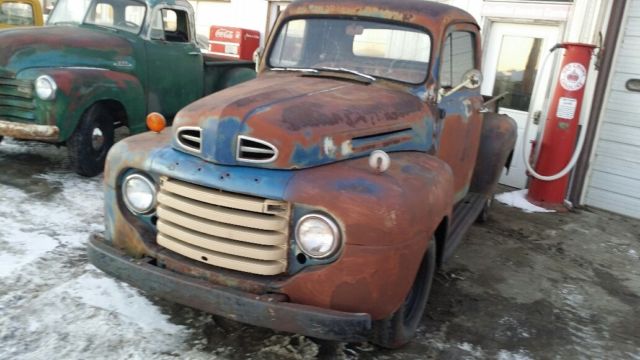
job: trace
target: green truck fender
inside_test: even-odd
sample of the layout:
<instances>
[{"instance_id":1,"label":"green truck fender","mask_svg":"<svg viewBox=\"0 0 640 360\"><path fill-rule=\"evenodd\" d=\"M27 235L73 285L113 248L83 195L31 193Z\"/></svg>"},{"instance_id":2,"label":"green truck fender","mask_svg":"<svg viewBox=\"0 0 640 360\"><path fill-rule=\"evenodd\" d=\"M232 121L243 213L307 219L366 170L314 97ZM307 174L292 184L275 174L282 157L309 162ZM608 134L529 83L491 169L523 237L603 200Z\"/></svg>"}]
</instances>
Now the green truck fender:
<instances>
[{"instance_id":1,"label":"green truck fender","mask_svg":"<svg viewBox=\"0 0 640 360\"><path fill-rule=\"evenodd\" d=\"M143 87L135 76L130 74L97 68L70 67L68 68L41 68L24 70L18 74L18 79L35 79L41 75L48 75L56 81L57 89L55 99L49 101L41 100L35 96L36 112L36 118L43 125L57 125L60 131L59 142L64 143L75 130L84 113L94 105L100 103L106 106L113 112L114 120L122 123L129 127L131 133L138 133L146 130L145 119L145 99Z\"/></svg>"}]
</instances>

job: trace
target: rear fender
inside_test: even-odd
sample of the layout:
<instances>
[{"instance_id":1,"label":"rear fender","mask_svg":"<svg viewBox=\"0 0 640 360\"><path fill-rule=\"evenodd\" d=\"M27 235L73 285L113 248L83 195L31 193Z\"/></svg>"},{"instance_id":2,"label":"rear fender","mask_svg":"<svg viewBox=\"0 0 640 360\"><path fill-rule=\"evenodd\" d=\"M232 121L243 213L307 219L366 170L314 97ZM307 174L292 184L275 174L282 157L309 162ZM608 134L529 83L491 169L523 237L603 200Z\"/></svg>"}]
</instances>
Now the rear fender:
<instances>
[{"instance_id":1,"label":"rear fender","mask_svg":"<svg viewBox=\"0 0 640 360\"><path fill-rule=\"evenodd\" d=\"M517 126L514 120L508 116L494 113L485 113L484 118L481 139L470 191L487 195L493 194L496 188L499 179L505 166L509 166L511 157L515 146L517 135Z\"/></svg>"}]
</instances>

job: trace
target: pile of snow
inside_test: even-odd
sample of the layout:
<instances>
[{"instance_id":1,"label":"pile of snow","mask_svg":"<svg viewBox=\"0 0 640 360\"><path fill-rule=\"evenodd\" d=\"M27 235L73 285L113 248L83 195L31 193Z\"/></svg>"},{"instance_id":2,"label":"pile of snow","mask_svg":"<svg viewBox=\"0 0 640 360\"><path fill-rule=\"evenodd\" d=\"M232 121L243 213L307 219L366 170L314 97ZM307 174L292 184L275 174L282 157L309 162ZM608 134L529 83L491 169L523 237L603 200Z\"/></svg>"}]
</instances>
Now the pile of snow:
<instances>
[{"instance_id":1,"label":"pile of snow","mask_svg":"<svg viewBox=\"0 0 640 360\"><path fill-rule=\"evenodd\" d=\"M511 192L502 193L495 196L495 199L504 204L513 207L518 208L522 210L527 213L544 213L555 212L555 210L549 210L535 205L529 202L526 198L529 189L520 190Z\"/></svg>"}]
</instances>

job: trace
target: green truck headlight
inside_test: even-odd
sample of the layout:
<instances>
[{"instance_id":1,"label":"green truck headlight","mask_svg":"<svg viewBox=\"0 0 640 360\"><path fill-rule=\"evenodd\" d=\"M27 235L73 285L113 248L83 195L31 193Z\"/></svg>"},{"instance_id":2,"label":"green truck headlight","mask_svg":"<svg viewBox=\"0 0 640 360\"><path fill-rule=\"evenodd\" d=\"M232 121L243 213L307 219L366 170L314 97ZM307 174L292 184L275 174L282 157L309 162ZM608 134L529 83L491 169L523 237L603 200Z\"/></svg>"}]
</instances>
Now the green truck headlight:
<instances>
[{"instance_id":1,"label":"green truck headlight","mask_svg":"<svg viewBox=\"0 0 640 360\"><path fill-rule=\"evenodd\" d=\"M51 100L55 99L57 89L57 85L53 78L47 75L42 75L35 80L35 87L36 93L41 100Z\"/></svg>"},{"instance_id":2,"label":"green truck headlight","mask_svg":"<svg viewBox=\"0 0 640 360\"><path fill-rule=\"evenodd\" d=\"M122 195L127 208L132 212L136 214L147 214L153 211L156 205L156 198L157 192L156 187L152 180L141 174L136 173L127 176L123 182L122 187Z\"/></svg>"},{"instance_id":3,"label":"green truck headlight","mask_svg":"<svg viewBox=\"0 0 640 360\"><path fill-rule=\"evenodd\" d=\"M340 245L340 233L337 225L334 221L327 217L319 214L309 214L301 218L296 225L295 235L298 246L302 252L310 257L319 259L329 257L335 254Z\"/></svg>"}]
</instances>

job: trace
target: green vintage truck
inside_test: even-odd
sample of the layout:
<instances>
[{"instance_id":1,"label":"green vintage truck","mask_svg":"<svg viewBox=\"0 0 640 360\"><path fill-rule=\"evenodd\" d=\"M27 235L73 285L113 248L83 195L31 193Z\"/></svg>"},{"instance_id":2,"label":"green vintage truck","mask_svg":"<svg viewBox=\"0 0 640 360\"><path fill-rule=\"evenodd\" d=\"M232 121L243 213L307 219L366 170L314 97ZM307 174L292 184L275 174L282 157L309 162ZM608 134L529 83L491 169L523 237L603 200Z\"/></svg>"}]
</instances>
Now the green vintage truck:
<instances>
[{"instance_id":1,"label":"green vintage truck","mask_svg":"<svg viewBox=\"0 0 640 360\"><path fill-rule=\"evenodd\" d=\"M82 176L94 176L102 172L107 152L114 142L114 128L127 126L132 134L146 131L145 116L150 112L159 112L169 120L184 106L205 95L255 77L254 64L247 61L232 61L203 54L197 45L193 9L186 0L98 0L86 1L60 0L51 14L46 28L13 28L0 31L0 141L4 135L20 139L35 140L68 146L72 168Z\"/></svg>"}]
</instances>

